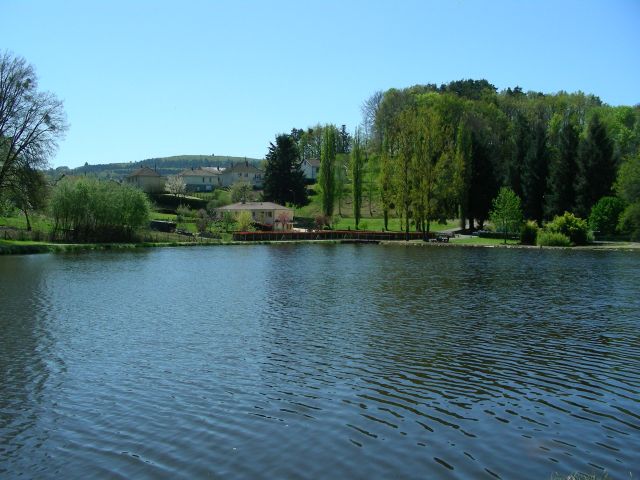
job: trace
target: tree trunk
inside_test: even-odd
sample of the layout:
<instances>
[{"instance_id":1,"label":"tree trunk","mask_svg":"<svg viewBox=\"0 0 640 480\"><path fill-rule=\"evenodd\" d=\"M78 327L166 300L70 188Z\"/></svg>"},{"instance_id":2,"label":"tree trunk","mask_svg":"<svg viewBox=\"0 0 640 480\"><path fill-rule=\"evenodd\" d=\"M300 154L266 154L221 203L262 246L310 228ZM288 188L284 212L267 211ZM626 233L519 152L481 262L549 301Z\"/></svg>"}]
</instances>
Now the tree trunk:
<instances>
[{"instance_id":1,"label":"tree trunk","mask_svg":"<svg viewBox=\"0 0 640 480\"><path fill-rule=\"evenodd\" d=\"M409 239L409 221L408 208L407 211L405 213L405 237L408 242Z\"/></svg>"},{"instance_id":2,"label":"tree trunk","mask_svg":"<svg viewBox=\"0 0 640 480\"><path fill-rule=\"evenodd\" d=\"M388 231L388 209L384 208L383 210L384 228L385 231Z\"/></svg>"},{"instance_id":3,"label":"tree trunk","mask_svg":"<svg viewBox=\"0 0 640 480\"><path fill-rule=\"evenodd\" d=\"M25 216L27 227L27 231L31 231L32 229L29 218L28 214L28 210L25 208L23 211L23 212Z\"/></svg>"}]
</instances>

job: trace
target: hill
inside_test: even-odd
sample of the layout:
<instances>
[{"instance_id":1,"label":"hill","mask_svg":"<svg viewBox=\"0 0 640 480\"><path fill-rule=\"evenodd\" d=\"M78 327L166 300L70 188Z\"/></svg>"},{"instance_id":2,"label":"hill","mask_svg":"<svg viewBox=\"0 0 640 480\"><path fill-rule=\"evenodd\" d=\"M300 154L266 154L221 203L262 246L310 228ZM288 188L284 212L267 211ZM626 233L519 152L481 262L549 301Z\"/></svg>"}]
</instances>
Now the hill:
<instances>
[{"instance_id":1,"label":"hill","mask_svg":"<svg viewBox=\"0 0 640 480\"><path fill-rule=\"evenodd\" d=\"M229 167L237 163L247 161L257 166L261 165L262 159L253 158L209 155L182 155L178 156L151 158L135 162L100 164L93 165L85 164L84 166L71 169L67 167L59 167L55 169L50 169L47 173L52 176L58 176L62 174L71 175L91 175L99 178L120 180L139 168L146 166L155 169L162 175L172 175L189 168L197 168L205 166L222 167Z\"/></svg>"}]
</instances>

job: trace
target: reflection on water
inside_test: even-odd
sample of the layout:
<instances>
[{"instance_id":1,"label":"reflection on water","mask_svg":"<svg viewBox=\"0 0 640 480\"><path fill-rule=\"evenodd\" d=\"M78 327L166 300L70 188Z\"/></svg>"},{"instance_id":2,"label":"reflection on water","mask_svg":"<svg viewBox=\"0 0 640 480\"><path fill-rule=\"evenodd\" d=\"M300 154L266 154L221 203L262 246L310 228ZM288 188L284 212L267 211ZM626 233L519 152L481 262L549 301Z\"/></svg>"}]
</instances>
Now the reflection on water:
<instances>
[{"instance_id":1,"label":"reflection on water","mask_svg":"<svg viewBox=\"0 0 640 480\"><path fill-rule=\"evenodd\" d=\"M143 252L0 258L0 477L92 477L353 478L547 478L554 472L608 472L613 478L639 475L637 453L640 449L640 256L632 253L572 252L344 245L285 245L154 250Z\"/></svg>"}]
</instances>

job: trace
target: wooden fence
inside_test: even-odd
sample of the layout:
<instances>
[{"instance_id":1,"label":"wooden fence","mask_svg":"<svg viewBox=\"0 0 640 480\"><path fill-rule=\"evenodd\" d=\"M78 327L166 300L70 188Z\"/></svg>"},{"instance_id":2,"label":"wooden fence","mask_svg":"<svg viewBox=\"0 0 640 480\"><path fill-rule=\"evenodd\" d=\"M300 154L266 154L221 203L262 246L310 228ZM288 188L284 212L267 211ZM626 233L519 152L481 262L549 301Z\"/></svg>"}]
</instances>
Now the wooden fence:
<instances>
[{"instance_id":1,"label":"wooden fence","mask_svg":"<svg viewBox=\"0 0 640 480\"><path fill-rule=\"evenodd\" d=\"M370 242L395 240L400 241L407 240L407 235L409 240L421 240L425 237L422 232L409 232L408 234L401 232L356 231L352 230L320 230L316 231L266 231L244 232L237 232L233 234L233 241L246 241L250 242L261 241L286 241L309 240L340 240ZM432 239L442 234L437 234L430 232L427 238Z\"/></svg>"}]
</instances>

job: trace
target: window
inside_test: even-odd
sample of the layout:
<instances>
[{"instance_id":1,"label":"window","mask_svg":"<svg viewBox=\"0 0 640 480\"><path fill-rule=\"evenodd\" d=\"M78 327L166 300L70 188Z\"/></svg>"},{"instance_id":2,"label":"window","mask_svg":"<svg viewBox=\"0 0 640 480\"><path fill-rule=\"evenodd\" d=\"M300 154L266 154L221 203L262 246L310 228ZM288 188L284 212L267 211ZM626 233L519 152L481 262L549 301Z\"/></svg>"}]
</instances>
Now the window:
<instances>
[{"instance_id":1,"label":"window","mask_svg":"<svg viewBox=\"0 0 640 480\"><path fill-rule=\"evenodd\" d=\"M271 218L273 216L273 212L269 211L268 213L267 211L267 216Z\"/></svg>"}]
</instances>

